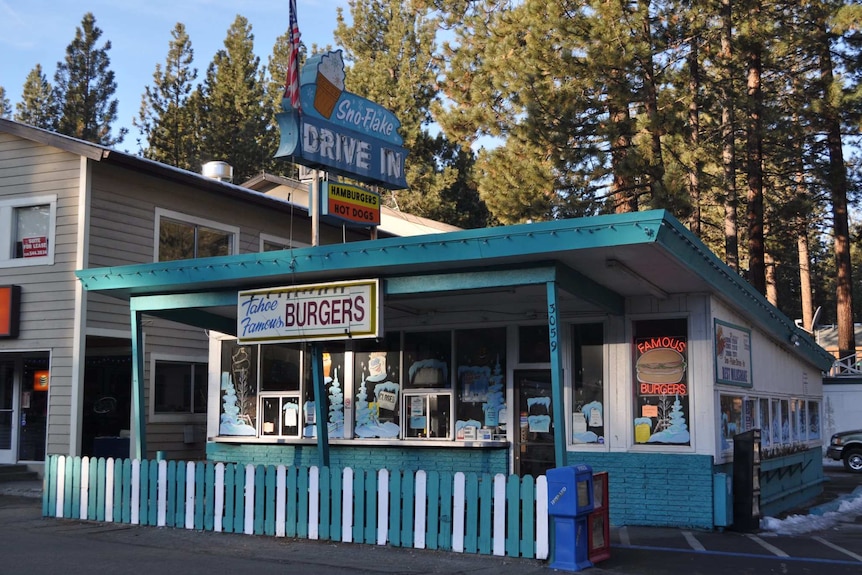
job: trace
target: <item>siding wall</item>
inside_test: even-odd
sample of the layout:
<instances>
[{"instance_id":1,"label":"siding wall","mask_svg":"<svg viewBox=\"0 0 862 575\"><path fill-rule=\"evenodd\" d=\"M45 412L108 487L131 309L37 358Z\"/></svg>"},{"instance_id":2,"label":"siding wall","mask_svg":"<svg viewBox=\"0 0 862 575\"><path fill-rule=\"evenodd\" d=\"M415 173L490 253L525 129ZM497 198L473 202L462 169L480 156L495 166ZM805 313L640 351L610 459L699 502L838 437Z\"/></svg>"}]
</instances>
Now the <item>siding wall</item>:
<instances>
[{"instance_id":1,"label":"siding wall","mask_svg":"<svg viewBox=\"0 0 862 575\"><path fill-rule=\"evenodd\" d=\"M154 257L155 211L159 208L240 228L239 253L252 253L260 251L260 233L310 243L310 220L302 213L291 219L268 208L224 197L105 164L93 164L90 219L88 268L105 267L152 262ZM147 456L153 457L158 450L173 459L199 459L205 457L205 418L199 415L179 416L152 416L150 399L152 391L151 360L155 356L186 357L193 360L208 357L208 340L203 330L147 316L144 327L145 356L145 412L147 419ZM89 330L114 330L130 334L130 317L128 303L104 295L87 292ZM342 227L321 226L321 243L342 242ZM362 239L363 234L348 232L347 239Z\"/></svg>"},{"instance_id":2,"label":"siding wall","mask_svg":"<svg viewBox=\"0 0 862 575\"><path fill-rule=\"evenodd\" d=\"M49 392L49 420L47 432L47 453L68 453L71 417L73 357L72 341L75 322L75 288L76 248L78 237L78 194L80 178L80 160L79 156L0 132L0 199L24 198L40 196L57 196L57 207L53 265L43 265L0 268L1 283L22 285L21 317L22 321L18 339L0 340L0 352L33 351L50 351L51 386Z\"/></svg>"}]
</instances>

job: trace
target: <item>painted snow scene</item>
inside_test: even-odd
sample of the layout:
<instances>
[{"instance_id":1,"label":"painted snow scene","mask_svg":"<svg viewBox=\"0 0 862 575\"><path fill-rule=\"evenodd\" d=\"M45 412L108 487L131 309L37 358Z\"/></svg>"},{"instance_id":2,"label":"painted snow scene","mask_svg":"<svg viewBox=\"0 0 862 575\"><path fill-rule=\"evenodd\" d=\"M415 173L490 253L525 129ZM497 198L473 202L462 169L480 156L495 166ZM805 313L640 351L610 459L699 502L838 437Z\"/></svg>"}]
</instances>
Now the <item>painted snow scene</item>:
<instances>
[{"instance_id":1,"label":"painted snow scene","mask_svg":"<svg viewBox=\"0 0 862 575\"><path fill-rule=\"evenodd\" d=\"M604 443L604 438L588 428L602 428L604 415L602 402L597 401L592 401L582 406L581 409L573 413L572 432L572 443Z\"/></svg>"},{"instance_id":2,"label":"painted snow scene","mask_svg":"<svg viewBox=\"0 0 862 575\"><path fill-rule=\"evenodd\" d=\"M323 367L324 385L327 395L327 433L329 438L344 439L344 394L342 384L339 378L339 369L342 369L343 354L333 354L324 352L322 359ZM304 437L317 437L316 414L316 406L314 401L306 401L304 406L305 416L305 425L302 432Z\"/></svg>"},{"instance_id":3,"label":"painted snow scene","mask_svg":"<svg viewBox=\"0 0 862 575\"><path fill-rule=\"evenodd\" d=\"M687 444L690 442L690 435L679 396L675 397L669 407L670 398L667 396L662 396L658 404L658 421L654 430L647 443L656 443Z\"/></svg>"},{"instance_id":4,"label":"painted snow scene","mask_svg":"<svg viewBox=\"0 0 862 575\"><path fill-rule=\"evenodd\" d=\"M642 416L634 419L635 443L690 444L690 436L683 406L683 398L687 406L687 399L679 396L657 396L648 403L641 406Z\"/></svg>"},{"instance_id":5,"label":"painted snow scene","mask_svg":"<svg viewBox=\"0 0 862 575\"><path fill-rule=\"evenodd\" d=\"M490 366L459 366L457 370L461 393L460 398L461 402L477 403L481 402L481 406L485 428L504 428L506 418L506 407L503 390L503 377L501 365L498 358L492 370ZM459 428L470 427L474 424L481 426L477 420L456 420L456 433Z\"/></svg>"},{"instance_id":6,"label":"painted snow scene","mask_svg":"<svg viewBox=\"0 0 862 575\"><path fill-rule=\"evenodd\" d=\"M256 401L252 384L250 380L251 366L251 360L246 347L238 347L231 357L231 372L222 372L221 377L220 389L223 394L219 428L219 434L226 436L256 436L256 430L254 425L255 405Z\"/></svg>"},{"instance_id":7,"label":"painted snow scene","mask_svg":"<svg viewBox=\"0 0 862 575\"><path fill-rule=\"evenodd\" d=\"M369 353L366 361L360 361L359 368L360 380L356 397L356 419L354 431L355 436L361 438L398 438L401 431L398 422L398 405L400 393L400 386L397 382L397 373L389 373L387 353L378 351Z\"/></svg>"}]
</instances>

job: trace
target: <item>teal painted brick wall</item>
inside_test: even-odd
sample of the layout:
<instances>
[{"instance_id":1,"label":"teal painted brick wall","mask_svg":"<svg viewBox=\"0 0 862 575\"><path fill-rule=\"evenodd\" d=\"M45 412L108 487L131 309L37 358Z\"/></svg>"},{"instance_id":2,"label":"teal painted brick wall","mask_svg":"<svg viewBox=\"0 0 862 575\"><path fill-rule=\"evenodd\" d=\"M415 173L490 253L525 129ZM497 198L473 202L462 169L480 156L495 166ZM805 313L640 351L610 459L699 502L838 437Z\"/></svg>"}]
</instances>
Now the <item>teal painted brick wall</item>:
<instances>
[{"instance_id":1,"label":"teal painted brick wall","mask_svg":"<svg viewBox=\"0 0 862 575\"><path fill-rule=\"evenodd\" d=\"M760 502L761 516L776 516L784 512L792 510L817 497L823 490L824 479L821 448L819 446L791 454L763 460L761 464L760 484L761 488L761 498ZM729 477L733 477L733 462L715 465L715 472L726 473Z\"/></svg>"},{"instance_id":2,"label":"teal painted brick wall","mask_svg":"<svg viewBox=\"0 0 862 575\"><path fill-rule=\"evenodd\" d=\"M338 446L330 445L330 467L336 468L408 470L434 470L444 472L509 473L508 450L504 448L492 449L469 449L366 446ZM317 447L301 445L208 443L207 448L207 459L217 462L248 464L308 466L318 465Z\"/></svg>"},{"instance_id":3,"label":"teal painted brick wall","mask_svg":"<svg viewBox=\"0 0 862 575\"><path fill-rule=\"evenodd\" d=\"M568 465L585 464L590 465L594 473L608 471L609 489L610 521L614 526L631 525L669 526L712 529L713 525L713 458L706 455L568 452Z\"/></svg>"}]
</instances>

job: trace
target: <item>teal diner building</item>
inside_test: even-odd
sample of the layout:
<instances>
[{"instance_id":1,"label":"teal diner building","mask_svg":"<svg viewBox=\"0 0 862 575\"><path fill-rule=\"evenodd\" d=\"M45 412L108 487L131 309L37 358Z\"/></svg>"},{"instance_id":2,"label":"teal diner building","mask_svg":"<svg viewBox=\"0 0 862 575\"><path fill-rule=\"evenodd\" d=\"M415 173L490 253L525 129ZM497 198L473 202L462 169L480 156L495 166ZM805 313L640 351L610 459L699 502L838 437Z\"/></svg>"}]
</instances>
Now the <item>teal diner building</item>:
<instances>
[{"instance_id":1,"label":"teal diner building","mask_svg":"<svg viewBox=\"0 0 862 575\"><path fill-rule=\"evenodd\" d=\"M759 428L761 461L756 482L762 516L777 514L819 494L823 477L821 451L822 378L834 359L725 264L667 211L657 210L419 236L367 240L278 251L76 271L84 289L129 302L133 356L131 456L154 457L147 446L146 406L152 376L143 324L151 315L205 331L210 341L205 394L196 404L206 406L206 459L216 462L475 472L540 476L553 467L581 464L609 473L610 519L613 525L654 525L720 529L732 523L734 437Z\"/></svg>"}]
</instances>

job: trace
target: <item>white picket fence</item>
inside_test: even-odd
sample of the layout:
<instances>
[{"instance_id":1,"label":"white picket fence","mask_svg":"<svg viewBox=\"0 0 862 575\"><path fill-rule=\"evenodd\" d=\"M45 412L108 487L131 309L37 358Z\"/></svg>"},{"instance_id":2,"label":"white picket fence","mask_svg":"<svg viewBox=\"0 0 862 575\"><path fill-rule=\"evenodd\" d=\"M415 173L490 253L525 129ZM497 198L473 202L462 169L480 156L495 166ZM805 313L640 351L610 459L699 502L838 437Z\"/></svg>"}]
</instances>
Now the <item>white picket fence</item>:
<instances>
[{"instance_id":1,"label":"white picket fence","mask_svg":"<svg viewBox=\"0 0 862 575\"><path fill-rule=\"evenodd\" d=\"M43 516L192 529L373 544L545 559L549 556L549 534L547 480L543 475L537 479L500 475L377 470L373 471L304 467L238 465L225 463L98 459L51 456L47 465L43 503Z\"/></svg>"}]
</instances>

